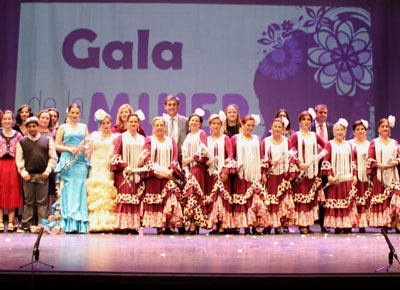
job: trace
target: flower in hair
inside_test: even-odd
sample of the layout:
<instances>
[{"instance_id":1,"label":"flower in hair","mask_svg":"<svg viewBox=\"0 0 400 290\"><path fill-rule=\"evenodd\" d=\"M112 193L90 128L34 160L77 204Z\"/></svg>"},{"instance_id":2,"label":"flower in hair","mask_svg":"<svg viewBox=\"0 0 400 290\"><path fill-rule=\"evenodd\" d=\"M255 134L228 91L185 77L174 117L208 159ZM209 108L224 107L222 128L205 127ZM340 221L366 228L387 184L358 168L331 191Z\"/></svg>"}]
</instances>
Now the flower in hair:
<instances>
[{"instance_id":1,"label":"flower in hair","mask_svg":"<svg viewBox=\"0 0 400 290\"><path fill-rule=\"evenodd\" d=\"M368 121L367 121L363 119L360 120L362 124L363 124L366 129L368 129L369 125Z\"/></svg>"},{"instance_id":2,"label":"flower in hair","mask_svg":"<svg viewBox=\"0 0 400 290\"><path fill-rule=\"evenodd\" d=\"M336 124L339 124L345 127L346 129L348 125L348 124L347 120L343 118L340 118L337 122Z\"/></svg>"},{"instance_id":3,"label":"flower in hair","mask_svg":"<svg viewBox=\"0 0 400 290\"><path fill-rule=\"evenodd\" d=\"M219 118L223 124L226 120L226 118L227 118L225 113L223 113L225 112L221 110L220 112L219 110L218 116L219 114Z\"/></svg>"},{"instance_id":4,"label":"flower in hair","mask_svg":"<svg viewBox=\"0 0 400 290\"><path fill-rule=\"evenodd\" d=\"M395 126L395 116L391 115L388 117L389 126L392 128Z\"/></svg>"},{"instance_id":5,"label":"flower in hair","mask_svg":"<svg viewBox=\"0 0 400 290\"><path fill-rule=\"evenodd\" d=\"M106 118L108 114L102 109L99 109L95 112L94 117L94 121L98 123L100 123Z\"/></svg>"},{"instance_id":6,"label":"flower in hair","mask_svg":"<svg viewBox=\"0 0 400 290\"><path fill-rule=\"evenodd\" d=\"M256 114L251 114L251 116L255 121L255 125L259 125L260 123L260 116Z\"/></svg>"},{"instance_id":7,"label":"flower in hair","mask_svg":"<svg viewBox=\"0 0 400 290\"><path fill-rule=\"evenodd\" d=\"M289 122L289 120L285 117L280 118L282 119L283 124L286 130L287 126L288 128Z\"/></svg>"},{"instance_id":8,"label":"flower in hair","mask_svg":"<svg viewBox=\"0 0 400 290\"><path fill-rule=\"evenodd\" d=\"M140 110L135 111L135 113L138 117L140 121L141 121L145 120L145 116L142 110L138 109Z\"/></svg>"},{"instance_id":9,"label":"flower in hair","mask_svg":"<svg viewBox=\"0 0 400 290\"><path fill-rule=\"evenodd\" d=\"M307 111L311 116L313 120L316 118L316 114L313 108L310 107Z\"/></svg>"},{"instance_id":10,"label":"flower in hair","mask_svg":"<svg viewBox=\"0 0 400 290\"><path fill-rule=\"evenodd\" d=\"M203 117L205 114L204 110L203 110L200 108L196 108L196 109L193 114L198 116Z\"/></svg>"}]
</instances>

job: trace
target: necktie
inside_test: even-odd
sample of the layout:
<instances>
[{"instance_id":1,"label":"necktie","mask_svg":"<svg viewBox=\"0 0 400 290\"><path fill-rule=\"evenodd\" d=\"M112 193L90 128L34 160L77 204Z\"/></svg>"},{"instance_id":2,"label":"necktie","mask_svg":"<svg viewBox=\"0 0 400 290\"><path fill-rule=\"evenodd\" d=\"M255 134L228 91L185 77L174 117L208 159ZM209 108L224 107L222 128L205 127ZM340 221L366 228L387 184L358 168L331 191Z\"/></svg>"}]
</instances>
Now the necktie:
<instances>
[{"instance_id":1,"label":"necktie","mask_svg":"<svg viewBox=\"0 0 400 290\"><path fill-rule=\"evenodd\" d=\"M324 133L324 128L323 124L320 124L319 126L320 130L319 134L322 139L325 140Z\"/></svg>"},{"instance_id":2,"label":"necktie","mask_svg":"<svg viewBox=\"0 0 400 290\"><path fill-rule=\"evenodd\" d=\"M174 122L174 117L170 119L171 123L169 129L169 136L171 137L175 137Z\"/></svg>"}]
</instances>

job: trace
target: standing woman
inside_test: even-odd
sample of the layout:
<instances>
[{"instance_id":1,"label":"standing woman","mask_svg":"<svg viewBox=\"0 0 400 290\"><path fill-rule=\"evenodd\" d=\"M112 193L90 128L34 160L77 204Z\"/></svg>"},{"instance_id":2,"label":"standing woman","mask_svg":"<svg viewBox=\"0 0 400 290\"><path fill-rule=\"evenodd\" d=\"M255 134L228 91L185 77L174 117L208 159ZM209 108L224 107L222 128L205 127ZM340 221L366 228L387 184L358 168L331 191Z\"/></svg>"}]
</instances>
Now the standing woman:
<instances>
[{"instance_id":1,"label":"standing woman","mask_svg":"<svg viewBox=\"0 0 400 290\"><path fill-rule=\"evenodd\" d=\"M134 112L133 108L128 104L123 104L125 105L121 105L118 111L116 120L116 124L113 126L112 131L114 133L122 133L127 131L128 125L128 116ZM146 138L146 134L141 126L142 125L139 125L138 132L140 134Z\"/></svg>"},{"instance_id":2,"label":"standing woman","mask_svg":"<svg viewBox=\"0 0 400 290\"><path fill-rule=\"evenodd\" d=\"M299 227L301 234L313 233L309 227L313 225L315 221L319 219L319 202L324 201L324 195L321 178L319 177L318 166L318 144L323 148L325 147L325 142L314 132L310 131L312 120L316 113L312 110L301 112L298 119L300 130L293 135L291 139L292 146L296 148L298 155L296 159L297 166L301 169L301 173L296 178L292 187L293 189L293 197L295 205L295 210L294 221L295 225Z\"/></svg>"},{"instance_id":3,"label":"standing woman","mask_svg":"<svg viewBox=\"0 0 400 290\"><path fill-rule=\"evenodd\" d=\"M226 121L223 122L222 127L222 133L230 137L231 138L235 135L240 133L241 129L241 121L239 111L237 105L233 104L229 104L225 109L225 114L227 117Z\"/></svg>"},{"instance_id":4,"label":"standing woman","mask_svg":"<svg viewBox=\"0 0 400 290\"><path fill-rule=\"evenodd\" d=\"M367 173L368 150L371 143L366 139L366 133L368 126L368 122L362 119L354 122L353 127L354 139L350 140L351 143L355 152L355 160L354 164L356 165L357 175L358 180L356 186L357 190L356 201L357 211L358 215L357 220L358 220L357 225L360 233L365 233L365 229L369 226L368 221L367 212L370 204L370 200L371 190L369 190L369 185Z\"/></svg>"},{"instance_id":5,"label":"standing woman","mask_svg":"<svg viewBox=\"0 0 400 290\"><path fill-rule=\"evenodd\" d=\"M43 136L55 139L56 131L57 130L52 129L52 125L51 118L50 114L48 110L41 110L37 115L38 120L39 118L39 125L38 129L41 136Z\"/></svg>"},{"instance_id":6,"label":"standing woman","mask_svg":"<svg viewBox=\"0 0 400 290\"><path fill-rule=\"evenodd\" d=\"M180 192L178 185L174 182L173 177L177 179L184 179L178 163L178 150L174 138L165 135L166 121L161 117L157 117L153 119L153 135L147 138L144 147L144 151L149 153L144 162L150 170L143 173L142 176L145 182L146 191L143 201L143 206L142 223L143 227L156 228L158 234L163 233L163 227L167 227L164 233L169 234L175 234L174 227L182 227L183 216L181 207L179 202Z\"/></svg>"},{"instance_id":7,"label":"standing woman","mask_svg":"<svg viewBox=\"0 0 400 290\"><path fill-rule=\"evenodd\" d=\"M230 139L227 135L221 133L221 127L226 118L225 114L222 110L219 114L212 114L208 120L212 134L207 138L209 157L211 158L205 163L208 167L206 176L207 192L207 199L209 203L207 211L208 213L208 228L214 229L209 234L214 234L223 233L227 230L232 228L233 224L232 198L231 195L231 185L229 175L236 173L236 163L233 159L232 145Z\"/></svg>"},{"instance_id":8,"label":"standing woman","mask_svg":"<svg viewBox=\"0 0 400 290\"><path fill-rule=\"evenodd\" d=\"M87 155L88 159L90 160L91 166L89 177L86 182L87 190L87 196L89 220L89 232L109 232L114 229L115 211L115 202L117 191L114 185L114 173L110 171L111 160L114 150L114 142L116 135L111 132L112 123L111 116L101 109L95 111L95 120L99 125L99 130L92 133L90 137L89 149Z\"/></svg>"},{"instance_id":9,"label":"standing woman","mask_svg":"<svg viewBox=\"0 0 400 290\"><path fill-rule=\"evenodd\" d=\"M370 205L369 222L369 227L377 227L390 229L394 225L398 232L400 228L398 221L398 211L400 207L399 197L400 193L398 166L399 164L399 151L398 142L390 137L390 133L391 129L394 125L395 121L392 115L388 119L384 118L378 122L378 127L379 137L371 141L368 152L368 158L367 174L371 174L373 185Z\"/></svg>"},{"instance_id":10,"label":"standing woman","mask_svg":"<svg viewBox=\"0 0 400 290\"><path fill-rule=\"evenodd\" d=\"M276 234L282 234L282 226L291 224L294 216L294 204L291 192L291 180L295 177L292 162L289 155L289 151L291 148L291 142L283 134L285 126L282 118L275 118L271 126L272 135L264 139L263 143L263 147L265 154L264 160L262 162L262 180L265 185L266 197L265 203L268 207L264 227L264 233L270 233L270 229L274 228Z\"/></svg>"},{"instance_id":11,"label":"standing woman","mask_svg":"<svg viewBox=\"0 0 400 290\"><path fill-rule=\"evenodd\" d=\"M28 133L25 125L25 121L30 117L34 115L32 110L30 106L25 104L23 104L17 109L16 118L16 123L13 127L13 129L20 133L24 136L27 136Z\"/></svg>"},{"instance_id":12,"label":"standing woman","mask_svg":"<svg viewBox=\"0 0 400 290\"><path fill-rule=\"evenodd\" d=\"M61 228L68 233L88 233L88 214L87 203L86 180L89 168L85 154L87 147L86 141L89 135L87 127L84 123L79 123L81 112L80 106L73 102L68 108L68 114L69 122L60 126L57 132L56 139L56 150L61 152L60 160L56 167L55 172L61 180L61 190L59 190L60 197L61 219Z\"/></svg>"},{"instance_id":13,"label":"standing woman","mask_svg":"<svg viewBox=\"0 0 400 290\"><path fill-rule=\"evenodd\" d=\"M58 130L59 124L58 125L59 117L59 111L55 108L51 108L47 109L50 115L51 124L51 128L56 131Z\"/></svg>"},{"instance_id":14,"label":"standing woman","mask_svg":"<svg viewBox=\"0 0 400 290\"><path fill-rule=\"evenodd\" d=\"M287 122L287 124L284 128L282 134L286 137L290 139L291 137L295 132L293 129L292 131L290 119L288 112L287 113L286 109L281 109L276 113L275 118L279 118L283 120L286 119L288 120L283 123Z\"/></svg>"},{"instance_id":15,"label":"standing woman","mask_svg":"<svg viewBox=\"0 0 400 290\"><path fill-rule=\"evenodd\" d=\"M15 120L14 115L10 110L5 110L1 118L1 123L2 129L0 132L0 232L5 231L5 226L3 220L4 209L8 209L8 232L13 232L16 225L13 224L15 213L15 209L22 207L21 186L21 181L17 169L15 160L17 143L23 136L12 128L13 124Z\"/></svg>"},{"instance_id":16,"label":"standing woman","mask_svg":"<svg viewBox=\"0 0 400 290\"><path fill-rule=\"evenodd\" d=\"M189 118L188 120L190 132L186 137L182 147L182 165L186 173L187 180L182 192L182 196L181 200L183 209L184 221L185 225L190 224L189 231L190 234L198 234L200 226L206 226L206 219L205 196L206 190L205 185L205 181L207 154L207 136L205 132L200 129L203 121L204 111L198 108Z\"/></svg>"},{"instance_id":17,"label":"standing woman","mask_svg":"<svg viewBox=\"0 0 400 290\"><path fill-rule=\"evenodd\" d=\"M350 233L352 227L357 224L357 210L355 202L356 189L355 187L357 180L356 171L353 171L353 149L350 143L345 141L346 129L348 124L345 119L340 118L333 127L334 139L326 143L325 149L328 153L324 156L321 168L321 174L328 176L328 187L326 193L326 201L324 207L324 227L329 228L334 228L336 234L341 232Z\"/></svg>"},{"instance_id":18,"label":"standing woman","mask_svg":"<svg viewBox=\"0 0 400 290\"><path fill-rule=\"evenodd\" d=\"M111 169L115 174L115 185L117 189L117 196L115 214L114 229L127 233L138 234L138 231L141 226L141 217L140 212L142 199L145 188L144 183L140 177L140 173L132 171L143 166L145 157L142 153L145 142L145 138L137 132L140 125L140 120L144 118L142 111L130 114L127 119L127 126L128 130L117 137L114 146L114 154L111 161Z\"/></svg>"},{"instance_id":19,"label":"standing woman","mask_svg":"<svg viewBox=\"0 0 400 290\"><path fill-rule=\"evenodd\" d=\"M37 115L39 122L38 130L41 136L47 137L53 139L54 142L55 140L56 135L57 131L56 130L52 128L52 122L50 112L47 110L41 110ZM49 187L48 194L49 196L48 201L49 205L48 210L49 210L49 214L51 214L51 209L56 197L56 193L55 174L53 170L50 174L48 179L49 183Z\"/></svg>"},{"instance_id":20,"label":"standing woman","mask_svg":"<svg viewBox=\"0 0 400 290\"><path fill-rule=\"evenodd\" d=\"M250 234L250 227L252 227L252 234L262 234L258 227L259 223L262 222L266 215L266 209L264 203L264 198L265 192L261 183L261 159L264 155L260 137L252 134L255 126L259 124L259 115L247 115L242 120L242 132L232 137L232 144L233 156L237 163L237 173L234 182L234 187L232 192L233 200L233 211L234 227L238 229L245 228L245 234Z\"/></svg>"}]
</instances>

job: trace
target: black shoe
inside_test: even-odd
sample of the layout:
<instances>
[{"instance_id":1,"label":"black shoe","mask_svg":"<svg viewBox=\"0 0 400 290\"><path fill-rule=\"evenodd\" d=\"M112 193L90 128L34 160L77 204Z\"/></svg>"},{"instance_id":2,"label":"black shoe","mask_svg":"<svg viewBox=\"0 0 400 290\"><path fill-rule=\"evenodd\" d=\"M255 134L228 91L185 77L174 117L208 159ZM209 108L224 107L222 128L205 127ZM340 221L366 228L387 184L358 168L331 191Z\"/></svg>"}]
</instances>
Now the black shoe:
<instances>
[{"instance_id":1,"label":"black shoe","mask_svg":"<svg viewBox=\"0 0 400 290\"><path fill-rule=\"evenodd\" d=\"M184 226L179 228L178 227L178 232L181 236L182 235L186 234L186 230Z\"/></svg>"},{"instance_id":2,"label":"black shoe","mask_svg":"<svg viewBox=\"0 0 400 290\"><path fill-rule=\"evenodd\" d=\"M251 235L262 235L262 232L256 227L252 227L251 233L253 234Z\"/></svg>"},{"instance_id":3,"label":"black shoe","mask_svg":"<svg viewBox=\"0 0 400 290\"><path fill-rule=\"evenodd\" d=\"M166 228L163 232L163 234L168 235L173 235L177 233L173 228Z\"/></svg>"},{"instance_id":4,"label":"black shoe","mask_svg":"<svg viewBox=\"0 0 400 290\"><path fill-rule=\"evenodd\" d=\"M308 234L307 228L305 227L299 227L300 234L306 234L304 235Z\"/></svg>"},{"instance_id":5,"label":"black shoe","mask_svg":"<svg viewBox=\"0 0 400 290\"><path fill-rule=\"evenodd\" d=\"M309 227L306 227L307 233L310 234L314 234L314 230L313 232Z\"/></svg>"},{"instance_id":6,"label":"black shoe","mask_svg":"<svg viewBox=\"0 0 400 290\"><path fill-rule=\"evenodd\" d=\"M134 230L130 230L127 232L133 235L138 235L139 234L137 230L133 229Z\"/></svg>"},{"instance_id":7,"label":"black shoe","mask_svg":"<svg viewBox=\"0 0 400 290\"><path fill-rule=\"evenodd\" d=\"M240 233L240 229L231 229L230 232L232 235L239 235Z\"/></svg>"},{"instance_id":8,"label":"black shoe","mask_svg":"<svg viewBox=\"0 0 400 290\"><path fill-rule=\"evenodd\" d=\"M218 229L215 229L211 231L207 234L211 235L215 235L219 234L219 233Z\"/></svg>"},{"instance_id":9,"label":"black shoe","mask_svg":"<svg viewBox=\"0 0 400 290\"><path fill-rule=\"evenodd\" d=\"M321 227L321 233L330 233L330 230L324 227Z\"/></svg>"},{"instance_id":10,"label":"black shoe","mask_svg":"<svg viewBox=\"0 0 400 290\"><path fill-rule=\"evenodd\" d=\"M281 227L277 227L279 228L275 228L275 234L277 235L281 235L282 233Z\"/></svg>"},{"instance_id":11,"label":"black shoe","mask_svg":"<svg viewBox=\"0 0 400 290\"><path fill-rule=\"evenodd\" d=\"M283 229L283 233L289 233L289 229L288 226L284 226Z\"/></svg>"},{"instance_id":12,"label":"black shoe","mask_svg":"<svg viewBox=\"0 0 400 290\"><path fill-rule=\"evenodd\" d=\"M347 228L343 229L343 232L346 234L352 233L352 228Z\"/></svg>"},{"instance_id":13,"label":"black shoe","mask_svg":"<svg viewBox=\"0 0 400 290\"><path fill-rule=\"evenodd\" d=\"M271 228L269 227L267 227L263 229L263 233L264 235L268 234L268 236L271 232Z\"/></svg>"},{"instance_id":14,"label":"black shoe","mask_svg":"<svg viewBox=\"0 0 400 290\"><path fill-rule=\"evenodd\" d=\"M359 233L366 233L366 229L364 228L359 228Z\"/></svg>"},{"instance_id":15,"label":"black shoe","mask_svg":"<svg viewBox=\"0 0 400 290\"><path fill-rule=\"evenodd\" d=\"M335 234L340 234L344 231L342 229L338 228L335 229Z\"/></svg>"}]
</instances>

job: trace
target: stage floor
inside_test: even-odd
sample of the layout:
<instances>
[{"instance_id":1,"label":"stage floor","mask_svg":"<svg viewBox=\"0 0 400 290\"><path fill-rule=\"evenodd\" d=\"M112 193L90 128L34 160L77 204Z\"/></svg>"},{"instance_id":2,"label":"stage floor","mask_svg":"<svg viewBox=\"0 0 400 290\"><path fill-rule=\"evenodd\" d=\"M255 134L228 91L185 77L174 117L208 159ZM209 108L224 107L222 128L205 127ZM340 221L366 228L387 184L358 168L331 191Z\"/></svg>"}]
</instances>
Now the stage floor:
<instances>
[{"instance_id":1,"label":"stage floor","mask_svg":"<svg viewBox=\"0 0 400 290\"><path fill-rule=\"evenodd\" d=\"M392 267L389 272L374 272L379 268L389 264L388 259L389 247L383 235L376 229L368 229L366 234L359 234L356 229L353 234L324 234L300 235L294 228L290 228L291 233L280 235L249 236L241 235L208 235L206 231L201 231L199 236L179 235L156 235L155 230L143 229L139 235L95 234L80 235L76 234L50 235L43 234L40 244L40 261L53 265L54 269L40 265L40 269L29 267L19 269L21 265L31 262L32 250L37 238L37 234L26 234L6 233L0 234L0 281L7 277L9 284L20 281L21 277L31 275L32 270L40 277L52 277L58 281L65 275L73 275L74 279L81 275L94 278L99 283L104 275L121 284L123 280L114 276L135 277L142 280L131 281L127 284L139 281L151 286L171 282L167 278L171 276L175 284L180 279L192 277L184 283L185 287L193 283L202 283L206 286L217 285L226 285L227 277L241 277L236 282L230 278L229 282L234 286L244 281L242 277L253 278L244 283L250 285L249 281L258 281L255 285L270 283L263 280L254 280L254 278L286 277L275 285L298 285L298 280L294 281L290 278L307 277L306 285L315 282L315 277L323 277L328 284L335 281L340 285L341 281L338 277L350 278L354 283L364 282L366 286L372 285L369 279L384 277L391 277L400 280L400 269ZM391 231L388 236L395 249L400 249L400 235ZM211 280L221 276L224 280ZM25 277L25 282L29 283L29 279ZM354 280L355 276L363 280ZM115 283L108 279L106 283ZM82 278L78 283L83 284ZM330 276L332 280L325 279ZM316 226L313 230L318 231Z\"/></svg>"}]
</instances>

